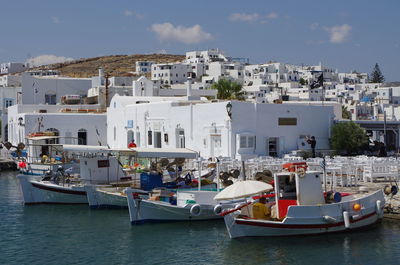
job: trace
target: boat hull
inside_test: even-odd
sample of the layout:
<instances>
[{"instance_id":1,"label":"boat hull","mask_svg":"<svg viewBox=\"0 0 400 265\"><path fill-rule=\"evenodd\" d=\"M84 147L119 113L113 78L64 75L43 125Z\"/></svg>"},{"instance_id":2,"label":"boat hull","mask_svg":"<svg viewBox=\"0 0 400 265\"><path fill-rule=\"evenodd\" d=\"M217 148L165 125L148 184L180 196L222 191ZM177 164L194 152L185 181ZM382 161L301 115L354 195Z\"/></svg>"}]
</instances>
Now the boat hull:
<instances>
[{"instance_id":1,"label":"boat hull","mask_svg":"<svg viewBox=\"0 0 400 265\"><path fill-rule=\"evenodd\" d=\"M25 204L87 204L86 192L83 187L79 186L63 186L57 185L53 183L36 180L30 176L26 175L18 175L17 177L19 180Z\"/></svg>"},{"instance_id":2,"label":"boat hull","mask_svg":"<svg viewBox=\"0 0 400 265\"><path fill-rule=\"evenodd\" d=\"M133 192L127 190L127 198L129 210L130 220L132 224L139 224L149 222L162 222L185 221L210 220L215 219L221 219L222 217L214 213L214 205L208 205L200 204L201 209L201 213L199 215L195 216L191 214L191 208L194 204L188 204L184 206L171 205L170 203L161 201L154 201L143 199L135 198Z\"/></svg>"},{"instance_id":3,"label":"boat hull","mask_svg":"<svg viewBox=\"0 0 400 265\"><path fill-rule=\"evenodd\" d=\"M85 188L89 205L92 209L103 208L120 208L127 209L128 207L127 199L125 194L118 193L114 192L110 192L105 190L102 190L95 187L97 186L91 185L86 185Z\"/></svg>"},{"instance_id":4,"label":"boat hull","mask_svg":"<svg viewBox=\"0 0 400 265\"><path fill-rule=\"evenodd\" d=\"M293 206L289 207L288 214L286 218L282 221L275 221L239 218L237 214L232 213L225 216L224 219L229 234L231 238L245 237L250 236L254 237L259 236L281 236L304 235L319 234L337 232L357 229L371 225L380 221L383 217L383 213L384 197L382 191L377 192L362 198L341 203L330 204L317 206ZM352 210L352 206L357 203L364 207L359 211ZM349 218L347 224L346 223L344 211L349 214ZM381 206L377 206L377 201L380 201Z\"/></svg>"}]
</instances>

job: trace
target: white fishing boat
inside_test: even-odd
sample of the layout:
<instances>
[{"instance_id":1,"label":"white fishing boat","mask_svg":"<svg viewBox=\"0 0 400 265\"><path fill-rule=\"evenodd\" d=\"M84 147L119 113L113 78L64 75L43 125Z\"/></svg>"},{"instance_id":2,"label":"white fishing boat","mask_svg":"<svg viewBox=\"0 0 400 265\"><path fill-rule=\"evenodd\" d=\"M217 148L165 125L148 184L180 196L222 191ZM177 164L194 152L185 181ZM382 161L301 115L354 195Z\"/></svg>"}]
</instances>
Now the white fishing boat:
<instances>
[{"instance_id":1,"label":"white fishing boat","mask_svg":"<svg viewBox=\"0 0 400 265\"><path fill-rule=\"evenodd\" d=\"M174 190L168 189L157 189L150 192L148 196L144 196L131 188L127 188L125 191L127 198L131 224L138 224L146 222L186 221L195 220L208 220L222 218L218 214L223 210L218 202L213 199L218 192L219 188L219 178L216 184L204 186L201 180L201 166L198 166L197 175L197 188L179 189ZM188 159L194 159L198 156L196 152L180 153L177 157L177 153L170 152L170 157L176 157ZM189 182L195 178L188 173L185 177L181 178L181 182ZM201 165L201 159L198 159L198 165ZM217 170L216 176L218 176L218 165ZM161 153L156 155L162 157Z\"/></svg>"},{"instance_id":2,"label":"white fishing boat","mask_svg":"<svg viewBox=\"0 0 400 265\"><path fill-rule=\"evenodd\" d=\"M109 165L116 167L119 165L117 160L113 157L108 155L109 151L108 147L96 146L68 145L62 145L62 151L63 155L62 159L65 163L57 164L57 169L49 171L40 176L24 173L16 175L20 182L23 198L25 204L51 203L60 204L75 204L88 203L86 194L85 185L89 183L103 183L115 180L115 175L110 176ZM70 165L71 160L79 161L79 173L70 168L64 168ZM78 158L72 156L74 152L79 154ZM96 150L96 156L92 155Z\"/></svg>"},{"instance_id":3,"label":"white fishing boat","mask_svg":"<svg viewBox=\"0 0 400 265\"><path fill-rule=\"evenodd\" d=\"M271 216L264 219L255 219L252 210L252 199L222 213L230 238L254 236L277 236L300 235L317 234L344 231L369 226L382 219L385 200L384 194L381 190L368 194L355 194L341 198L340 193L329 193L325 198L321 183L322 172L303 172L283 172L274 175L274 186L275 194L268 202L271 206ZM256 195L270 190L270 186L259 189L255 189L251 192L240 192L225 196L227 191L223 191L214 198L220 200L229 200Z\"/></svg>"},{"instance_id":4,"label":"white fishing boat","mask_svg":"<svg viewBox=\"0 0 400 265\"><path fill-rule=\"evenodd\" d=\"M128 181L115 180L107 185L101 185L91 184L85 186L89 204L91 208L128 208L128 204L125 191L128 186L133 193L140 193L143 198L147 198L150 191L156 188L162 188L170 191L174 191L180 188L195 189L190 185L197 185L197 179L194 179L193 175L188 167L193 167L193 163L187 163L191 159L197 158L197 153L191 150L182 148L135 148L131 149L115 149L110 152L118 160L120 164L109 168L110 174L122 176ZM201 187L204 189L212 188L216 189L216 183ZM177 179L182 179L184 184L177 183Z\"/></svg>"},{"instance_id":5,"label":"white fishing boat","mask_svg":"<svg viewBox=\"0 0 400 265\"><path fill-rule=\"evenodd\" d=\"M78 185L71 184L63 185L56 181L50 179L48 180L36 179L38 178L31 175L20 174L16 177L19 179L25 205L34 204L87 204L86 192L83 186L78 184Z\"/></svg>"},{"instance_id":6,"label":"white fishing boat","mask_svg":"<svg viewBox=\"0 0 400 265\"><path fill-rule=\"evenodd\" d=\"M221 211L220 205L213 198L217 193L217 191L192 190L188 191L178 191L173 194L170 193L157 195L151 194L148 199L144 198L133 190L129 188L126 191L128 201L130 220L132 224L138 224L148 222L184 221L209 220L223 218L217 214Z\"/></svg>"}]
</instances>

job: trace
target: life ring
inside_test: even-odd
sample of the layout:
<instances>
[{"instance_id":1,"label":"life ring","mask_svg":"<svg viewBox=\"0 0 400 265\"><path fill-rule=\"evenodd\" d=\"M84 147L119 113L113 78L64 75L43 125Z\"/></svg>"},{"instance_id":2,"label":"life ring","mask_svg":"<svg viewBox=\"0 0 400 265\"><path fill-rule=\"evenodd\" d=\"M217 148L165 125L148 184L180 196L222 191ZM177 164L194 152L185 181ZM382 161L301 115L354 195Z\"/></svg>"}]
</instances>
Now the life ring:
<instances>
[{"instance_id":1,"label":"life ring","mask_svg":"<svg viewBox=\"0 0 400 265\"><path fill-rule=\"evenodd\" d=\"M297 168L297 173L299 176L299 177L303 178L304 177L306 173L306 169L302 167L298 167L300 168Z\"/></svg>"},{"instance_id":2,"label":"life ring","mask_svg":"<svg viewBox=\"0 0 400 265\"><path fill-rule=\"evenodd\" d=\"M214 206L214 212L216 215L220 215L222 212L222 205L220 204L218 204Z\"/></svg>"},{"instance_id":3,"label":"life ring","mask_svg":"<svg viewBox=\"0 0 400 265\"><path fill-rule=\"evenodd\" d=\"M201 214L202 210L200 205L199 204L195 204L190 208L190 212L191 216L199 216Z\"/></svg>"},{"instance_id":4,"label":"life ring","mask_svg":"<svg viewBox=\"0 0 400 265\"><path fill-rule=\"evenodd\" d=\"M299 170L301 168L305 170L303 171L307 171L307 167L308 167L306 162L293 162L291 163L286 163L282 165L282 168L285 169L290 172L295 172Z\"/></svg>"}]
</instances>

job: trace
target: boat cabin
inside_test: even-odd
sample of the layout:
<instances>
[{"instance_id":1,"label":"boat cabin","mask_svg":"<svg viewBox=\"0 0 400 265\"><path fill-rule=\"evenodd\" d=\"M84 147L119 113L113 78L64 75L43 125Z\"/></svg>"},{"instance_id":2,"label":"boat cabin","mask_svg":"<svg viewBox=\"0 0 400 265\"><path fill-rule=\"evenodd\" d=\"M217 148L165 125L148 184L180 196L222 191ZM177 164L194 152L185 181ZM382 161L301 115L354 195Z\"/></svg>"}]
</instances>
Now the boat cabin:
<instances>
[{"instance_id":1,"label":"boat cabin","mask_svg":"<svg viewBox=\"0 0 400 265\"><path fill-rule=\"evenodd\" d=\"M282 219L286 217L289 206L294 205L316 205L325 203L324 195L322 187L322 172L313 171L303 172L288 172L278 173L274 175L275 194L277 217L278 219Z\"/></svg>"}]
</instances>

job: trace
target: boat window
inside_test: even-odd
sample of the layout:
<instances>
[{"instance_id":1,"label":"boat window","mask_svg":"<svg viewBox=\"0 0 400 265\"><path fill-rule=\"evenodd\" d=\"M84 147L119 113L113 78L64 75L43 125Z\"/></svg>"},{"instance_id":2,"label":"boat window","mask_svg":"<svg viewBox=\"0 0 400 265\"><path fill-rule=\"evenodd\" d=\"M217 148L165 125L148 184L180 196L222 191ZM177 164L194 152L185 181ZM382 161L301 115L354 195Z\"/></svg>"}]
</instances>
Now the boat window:
<instances>
[{"instance_id":1,"label":"boat window","mask_svg":"<svg viewBox=\"0 0 400 265\"><path fill-rule=\"evenodd\" d=\"M279 188L278 186L279 192L279 198L282 199L294 200L297 199L296 192L296 187L295 174L291 174L289 175L285 175L279 176Z\"/></svg>"}]
</instances>

